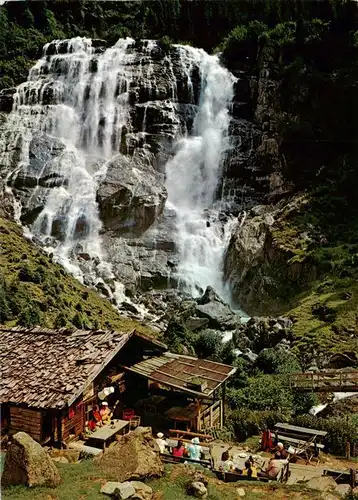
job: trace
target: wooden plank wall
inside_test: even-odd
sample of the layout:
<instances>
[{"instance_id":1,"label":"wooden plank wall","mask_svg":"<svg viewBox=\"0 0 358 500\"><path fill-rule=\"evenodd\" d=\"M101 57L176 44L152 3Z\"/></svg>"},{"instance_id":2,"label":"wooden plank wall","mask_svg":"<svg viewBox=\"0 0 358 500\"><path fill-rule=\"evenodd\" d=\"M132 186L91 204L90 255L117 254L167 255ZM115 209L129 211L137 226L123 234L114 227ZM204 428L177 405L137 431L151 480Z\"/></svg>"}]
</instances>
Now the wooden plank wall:
<instances>
[{"instance_id":1,"label":"wooden plank wall","mask_svg":"<svg viewBox=\"0 0 358 500\"><path fill-rule=\"evenodd\" d=\"M74 433L76 438L84 431L85 425L84 404L77 404L73 406L75 413L71 419L68 414L62 418L62 440L66 442L69 440L70 434Z\"/></svg>"},{"instance_id":2,"label":"wooden plank wall","mask_svg":"<svg viewBox=\"0 0 358 500\"><path fill-rule=\"evenodd\" d=\"M17 432L22 431L27 433L34 439L40 443L42 436L42 414L40 410L35 410L25 409L20 407L10 406L10 424L9 431L10 435L14 434Z\"/></svg>"}]
</instances>

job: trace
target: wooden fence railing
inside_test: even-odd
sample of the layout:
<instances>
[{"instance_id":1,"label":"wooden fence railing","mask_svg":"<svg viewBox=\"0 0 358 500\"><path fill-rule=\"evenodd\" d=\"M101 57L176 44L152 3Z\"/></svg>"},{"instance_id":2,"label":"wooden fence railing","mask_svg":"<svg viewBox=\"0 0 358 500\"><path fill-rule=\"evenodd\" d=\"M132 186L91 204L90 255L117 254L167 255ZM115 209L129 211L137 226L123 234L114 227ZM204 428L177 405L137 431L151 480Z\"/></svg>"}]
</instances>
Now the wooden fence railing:
<instances>
[{"instance_id":1,"label":"wooden fence railing","mask_svg":"<svg viewBox=\"0 0 358 500\"><path fill-rule=\"evenodd\" d=\"M358 370L345 371L333 370L326 370L328 371L291 374L288 378L291 387L303 391L328 392L358 392Z\"/></svg>"}]
</instances>

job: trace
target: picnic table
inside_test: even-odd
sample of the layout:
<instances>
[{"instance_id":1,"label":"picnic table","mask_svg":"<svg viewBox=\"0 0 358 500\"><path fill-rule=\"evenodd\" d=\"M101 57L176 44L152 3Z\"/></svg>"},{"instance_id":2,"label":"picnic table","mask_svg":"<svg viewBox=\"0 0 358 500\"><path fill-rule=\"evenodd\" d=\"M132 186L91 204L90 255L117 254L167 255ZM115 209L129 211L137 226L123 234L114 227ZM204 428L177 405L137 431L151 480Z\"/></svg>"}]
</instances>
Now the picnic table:
<instances>
[{"instance_id":1,"label":"picnic table","mask_svg":"<svg viewBox=\"0 0 358 500\"><path fill-rule=\"evenodd\" d=\"M122 431L128 426L130 422L125 420L114 419L112 424L108 424L97 428L89 437L88 441L99 441L103 450L105 449L107 441Z\"/></svg>"},{"instance_id":2,"label":"picnic table","mask_svg":"<svg viewBox=\"0 0 358 500\"><path fill-rule=\"evenodd\" d=\"M285 442L291 446L288 451L294 455L301 456L306 460L306 464L311 462L314 456L317 458L316 465L318 465L319 461L318 459L319 451L324 449L324 444L320 443L319 440L326 438L327 432L319 430L296 426L285 423L277 423L275 426L275 433L278 440Z\"/></svg>"}]
</instances>

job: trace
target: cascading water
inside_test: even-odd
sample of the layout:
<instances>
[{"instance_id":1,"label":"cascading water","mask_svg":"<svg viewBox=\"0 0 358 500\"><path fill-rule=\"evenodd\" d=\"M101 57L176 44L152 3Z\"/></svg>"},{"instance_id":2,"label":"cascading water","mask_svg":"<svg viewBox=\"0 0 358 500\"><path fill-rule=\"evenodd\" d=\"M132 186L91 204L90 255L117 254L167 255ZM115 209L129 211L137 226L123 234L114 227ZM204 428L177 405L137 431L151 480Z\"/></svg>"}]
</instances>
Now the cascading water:
<instances>
[{"instance_id":1,"label":"cascading water","mask_svg":"<svg viewBox=\"0 0 358 500\"><path fill-rule=\"evenodd\" d=\"M105 163L119 147L122 128L128 120L127 115L127 81L122 73L124 59L127 57L126 50L132 39L121 40L112 48L104 52L97 60L97 67L94 75L91 70L94 51L91 40L77 38L72 40L52 42L44 47L44 55L31 70L28 81L19 86L15 95L10 127L22 137L22 146L20 167L25 168L29 161L29 145L35 133L41 132L61 141L64 147L60 155L54 160L52 170L63 179L60 186L50 189L44 208L33 224L32 230L35 234L51 237L55 226L62 240L55 251L62 263L75 272L70 255L71 249L81 233L86 238L80 238L84 251L102 257L99 233L101 227L96 200L96 192L99 178L105 173ZM119 91L116 97L116 90L119 86ZM51 97L47 96L51 90ZM32 196L36 196L36 189ZM55 53L50 55L49 50Z\"/></svg>"},{"instance_id":2,"label":"cascading water","mask_svg":"<svg viewBox=\"0 0 358 500\"><path fill-rule=\"evenodd\" d=\"M231 221L225 224L217 219L221 208L216 191L226 153L229 148L228 129L230 120L229 111L235 77L220 65L218 56L210 56L201 49L177 46L169 53L163 54L155 41L145 41L139 49L132 39L121 39L110 49L98 48L90 39L76 38L71 40L55 41L45 46L43 56L30 71L28 81L18 87L14 96L14 106L7 122L5 135L0 144L1 164L7 166L9 185L17 183L20 171L22 178L36 177L37 181L23 191L30 194L24 201L28 205L41 197L44 201L29 223L32 233L41 239L59 261L80 279L84 280L83 267L74 256L74 249L80 245L82 254L100 257L95 270L87 267L87 273L96 272L98 277L113 279L110 256L104 255L101 234L103 227L99 214L97 198L99 184L106 175L108 163L120 153L130 154L139 161L153 161L159 170L166 170L167 206L175 212L175 239L179 263L175 272L183 288L195 296L209 284L227 299L226 291L222 283L221 264L224 250L230 234ZM167 148L173 157L161 166L151 148L151 137ZM40 147L38 166L33 168L34 144ZM159 123L153 126L153 115ZM42 153L46 142L47 153ZM198 77L193 79L196 70Z\"/></svg>"},{"instance_id":3,"label":"cascading water","mask_svg":"<svg viewBox=\"0 0 358 500\"><path fill-rule=\"evenodd\" d=\"M218 56L209 56L205 51L188 47L179 47L183 64L187 69L188 81L190 81L189 71L193 64L199 67L201 79L201 89L198 110L194 120L192 133L178 140L176 146L176 154L166 165L168 201L177 213L177 239L179 251L179 262L178 275L184 286L193 296L198 295L209 285L215 288L219 294L230 301L229 294L223 283L221 266L225 248L231 233L232 221L224 226L218 219L218 205L215 201L217 187L223 163L228 146L229 109L233 96L234 76L220 64Z\"/></svg>"}]
</instances>

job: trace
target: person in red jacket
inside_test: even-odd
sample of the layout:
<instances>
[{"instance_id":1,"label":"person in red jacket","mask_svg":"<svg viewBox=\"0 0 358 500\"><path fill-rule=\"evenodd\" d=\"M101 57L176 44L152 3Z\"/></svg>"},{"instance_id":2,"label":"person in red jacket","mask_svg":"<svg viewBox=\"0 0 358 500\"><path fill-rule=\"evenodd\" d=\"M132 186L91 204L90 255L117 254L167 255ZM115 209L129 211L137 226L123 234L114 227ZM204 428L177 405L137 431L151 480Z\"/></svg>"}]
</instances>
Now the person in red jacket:
<instances>
[{"instance_id":1,"label":"person in red jacket","mask_svg":"<svg viewBox=\"0 0 358 500\"><path fill-rule=\"evenodd\" d=\"M184 455L185 449L184 445L182 440L178 440L177 446L172 449L172 455L176 457L181 457Z\"/></svg>"}]
</instances>

